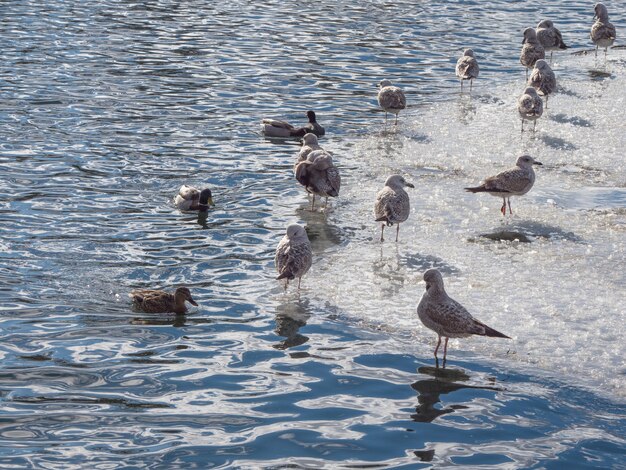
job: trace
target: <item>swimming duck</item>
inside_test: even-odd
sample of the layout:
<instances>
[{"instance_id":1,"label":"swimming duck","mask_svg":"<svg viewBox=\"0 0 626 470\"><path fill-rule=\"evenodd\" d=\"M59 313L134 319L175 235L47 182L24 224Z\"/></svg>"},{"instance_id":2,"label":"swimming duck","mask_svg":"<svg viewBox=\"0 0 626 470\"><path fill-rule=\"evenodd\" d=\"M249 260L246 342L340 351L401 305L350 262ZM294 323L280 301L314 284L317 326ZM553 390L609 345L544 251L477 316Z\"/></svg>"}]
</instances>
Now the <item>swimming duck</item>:
<instances>
[{"instance_id":1,"label":"swimming duck","mask_svg":"<svg viewBox=\"0 0 626 470\"><path fill-rule=\"evenodd\" d=\"M201 191L196 188L191 186L183 185L180 189L174 200L174 202L177 208L182 211L204 211L208 210L209 206L214 206L211 190L206 188Z\"/></svg>"},{"instance_id":2,"label":"swimming duck","mask_svg":"<svg viewBox=\"0 0 626 470\"><path fill-rule=\"evenodd\" d=\"M145 289L133 290L129 295L132 299L134 306L143 311L149 313L167 313L172 312L178 314L184 314L187 310L185 301L189 301L193 306L199 306L192 297L190 291L187 287L178 287L174 294L159 290L153 290Z\"/></svg>"},{"instance_id":3,"label":"swimming duck","mask_svg":"<svg viewBox=\"0 0 626 470\"><path fill-rule=\"evenodd\" d=\"M267 118L262 120L261 129L263 134L269 137L282 137L286 138L291 137L302 137L308 133L312 133L319 137L325 136L325 129L316 120L316 115L314 111L309 110L306 114L309 122L305 126L297 128L289 123L285 121L276 120Z\"/></svg>"}]
</instances>

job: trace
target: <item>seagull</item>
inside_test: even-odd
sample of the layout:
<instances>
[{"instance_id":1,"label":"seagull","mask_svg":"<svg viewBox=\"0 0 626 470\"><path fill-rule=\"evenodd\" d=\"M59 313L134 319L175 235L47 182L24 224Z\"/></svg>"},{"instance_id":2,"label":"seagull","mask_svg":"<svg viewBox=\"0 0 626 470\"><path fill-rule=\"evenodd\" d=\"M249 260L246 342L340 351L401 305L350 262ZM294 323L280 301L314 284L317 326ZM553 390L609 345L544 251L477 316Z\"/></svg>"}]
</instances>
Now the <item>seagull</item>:
<instances>
[{"instance_id":1,"label":"seagull","mask_svg":"<svg viewBox=\"0 0 626 470\"><path fill-rule=\"evenodd\" d=\"M536 32L537 38L544 48L545 51L550 51L550 63L552 63L552 57L553 51L568 48L568 46L563 41L561 33L553 24L552 20L543 20L537 25Z\"/></svg>"},{"instance_id":2,"label":"seagull","mask_svg":"<svg viewBox=\"0 0 626 470\"><path fill-rule=\"evenodd\" d=\"M445 336L443 364L445 368L448 341L450 337L462 338L477 335L512 339L507 336L477 320L459 303L448 296L444 288L444 283L440 272L434 268L424 272L423 278L426 283L426 290L417 308L418 316L424 325L438 334L438 341L434 354L438 364L437 353L441 343L441 338Z\"/></svg>"},{"instance_id":3,"label":"seagull","mask_svg":"<svg viewBox=\"0 0 626 470\"><path fill-rule=\"evenodd\" d=\"M490 195L503 198L503 203L501 210L504 217L506 214L506 206L508 201L509 214L512 214L510 199L511 196L520 196L526 194L533 186L535 179L535 174L533 169L533 165L543 165L526 154L518 158L515 167L506 170L494 176L486 178L480 186L464 188L466 191L474 193L481 192L486 192Z\"/></svg>"},{"instance_id":4,"label":"seagull","mask_svg":"<svg viewBox=\"0 0 626 470\"><path fill-rule=\"evenodd\" d=\"M313 194L311 211L314 211L316 194L326 198L325 209L328 202L328 197L338 197L341 184L341 178L338 169L334 165L331 154L323 150L315 150L309 154L306 160L297 164L295 170L295 175L298 182L304 186L308 192Z\"/></svg>"},{"instance_id":5,"label":"seagull","mask_svg":"<svg viewBox=\"0 0 626 470\"><path fill-rule=\"evenodd\" d=\"M396 115L395 124L393 125L397 125L398 112L406 108L406 98L403 91L399 87L393 86L389 80L382 80L378 86L380 89L378 95L378 102L385 112L385 125L387 121L387 112L393 113Z\"/></svg>"},{"instance_id":6,"label":"seagull","mask_svg":"<svg viewBox=\"0 0 626 470\"><path fill-rule=\"evenodd\" d=\"M543 102L534 88L531 86L526 88L524 92L518 100L518 111L522 119L522 125L521 132L523 132L524 122L526 120L533 121L533 131L535 131L536 125L536 120L542 116L543 110Z\"/></svg>"},{"instance_id":7,"label":"seagull","mask_svg":"<svg viewBox=\"0 0 626 470\"><path fill-rule=\"evenodd\" d=\"M614 25L609 22L608 11L606 7L603 3L597 3L594 7L595 13L594 17L596 20L591 29L590 36L593 42L596 46L596 56L597 58L598 47L603 47L605 50L605 59L606 61L607 49L614 43L616 36L616 30Z\"/></svg>"},{"instance_id":8,"label":"seagull","mask_svg":"<svg viewBox=\"0 0 626 470\"><path fill-rule=\"evenodd\" d=\"M523 45L520 56L520 63L526 67L526 79L528 79L528 69L534 67L536 61L540 59L545 59L545 50L537 38L536 31L532 28L526 28L523 33L524 37L522 43Z\"/></svg>"},{"instance_id":9,"label":"seagull","mask_svg":"<svg viewBox=\"0 0 626 470\"><path fill-rule=\"evenodd\" d=\"M374 209L375 221L382 222L380 242L384 241L383 234L385 225L391 226L395 223L397 224L396 237L396 242L398 242L399 229L400 223L406 221L410 212L410 204L409 197L403 187L415 188L413 184L406 182L404 178L400 175L393 175L388 177L385 183L385 187L377 193Z\"/></svg>"},{"instance_id":10,"label":"seagull","mask_svg":"<svg viewBox=\"0 0 626 470\"><path fill-rule=\"evenodd\" d=\"M304 126L297 128L285 121L270 119L266 118L261 121L261 130L263 134L269 137L302 137L307 133L313 133L318 137L324 136L326 130L316 121L316 115L314 111L309 110L306 114L309 122Z\"/></svg>"},{"instance_id":11,"label":"seagull","mask_svg":"<svg viewBox=\"0 0 626 470\"><path fill-rule=\"evenodd\" d=\"M278 272L277 280L287 279L284 285L286 291L289 281L298 278L298 290L300 289L301 279L303 275L307 273L312 264L312 256L311 245L306 232L303 226L296 224L292 224L287 227L286 233L279 243L276 249L275 261L275 265Z\"/></svg>"},{"instance_id":12,"label":"seagull","mask_svg":"<svg viewBox=\"0 0 626 470\"><path fill-rule=\"evenodd\" d=\"M302 146L297 156L296 167L299 162L305 161L310 153L316 150L323 150L321 146L318 143L318 139L316 135L312 133L308 133L303 136L302 141Z\"/></svg>"},{"instance_id":13,"label":"seagull","mask_svg":"<svg viewBox=\"0 0 626 470\"><path fill-rule=\"evenodd\" d=\"M553 71L547 62L543 59L539 59L535 64L535 66L529 78L528 84L534 88L546 98L546 110L548 107L548 95L552 93L556 90L556 79Z\"/></svg>"},{"instance_id":14,"label":"seagull","mask_svg":"<svg viewBox=\"0 0 626 470\"><path fill-rule=\"evenodd\" d=\"M470 91L471 91L473 79L478 77L479 73L479 68L478 63L474 56L473 50L468 48L467 50L466 48L462 57L458 59L456 66L456 76L460 78L461 86L461 91L463 88L463 81L469 79L470 81Z\"/></svg>"}]
</instances>

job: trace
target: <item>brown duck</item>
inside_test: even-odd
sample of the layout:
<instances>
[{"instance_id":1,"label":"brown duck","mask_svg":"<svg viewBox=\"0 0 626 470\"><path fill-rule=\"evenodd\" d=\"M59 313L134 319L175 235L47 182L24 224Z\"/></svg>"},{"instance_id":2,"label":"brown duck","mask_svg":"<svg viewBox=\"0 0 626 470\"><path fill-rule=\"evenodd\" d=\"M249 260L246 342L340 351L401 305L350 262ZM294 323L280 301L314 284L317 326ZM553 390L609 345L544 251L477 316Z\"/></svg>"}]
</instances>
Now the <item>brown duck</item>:
<instances>
[{"instance_id":1,"label":"brown duck","mask_svg":"<svg viewBox=\"0 0 626 470\"><path fill-rule=\"evenodd\" d=\"M179 286L173 294L160 290L141 289L132 291L129 295L132 299L134 306L143 311L149 313L165 313L172 312L178 314L184 314L187 310L185 301L189 301L194 307L199 305L194 301L188 288Z\"/></svg>"}]
</instances>

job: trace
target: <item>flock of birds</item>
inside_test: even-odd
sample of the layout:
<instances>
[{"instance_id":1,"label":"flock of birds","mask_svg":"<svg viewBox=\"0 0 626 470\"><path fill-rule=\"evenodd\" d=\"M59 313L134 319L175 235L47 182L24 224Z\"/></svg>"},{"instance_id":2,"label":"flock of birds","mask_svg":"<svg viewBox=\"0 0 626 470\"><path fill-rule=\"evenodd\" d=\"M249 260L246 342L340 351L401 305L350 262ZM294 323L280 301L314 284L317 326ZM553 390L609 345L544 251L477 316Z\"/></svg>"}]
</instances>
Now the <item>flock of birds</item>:
<instances>
[{"instance_id":1,"label":"flock of birds","mask_svg":"<svg viewBox=\"0 0 626 470\"><path fill-rule=\"evenodd\" d=\"M320 146L318 139L325 135L325 129L318 123L315 111L307 111L308 123L300 128L281 120L262 119L261 132L268 137L287 138L300 138L302 144L293 169L296 180L312 195L311 210L315 210L315 196L325 197L324 210L327 206L329 197L338 197L341 185L340 172L333 162L332 155ZM556 78L545 57L545 52L557 50L567 48L559 31L550 20L542 20L537 27L524 30L520 62L526 69L528 85L518 101L518 111L522 119L522 133L525 120L536 122L543 112L543 102L538 93L545 96L547 109L548 95L556 90ZM475 335L510 338L477 320L460 304L447 295L441 273L434 268L424 273L426 290L417 308L418 315L423 324L437 333L438 341L434 353L436 360L442 337L445 338L443 361L445 367L448 338ZM313 258L310 242L304 227L297 224L290 224L276 249L275 264L278 274L276 279L282 281L286 290L290 280L298 279L298 290L303 276L311 269ZM471 193L484 192L503 199L501 211L505 217L507 206L511 215L510 197L526 194L533 186L535 179L533 166L542 164L528 155L518 157L514 167L487 178L479 186L464 188ZM406 221L410 213L410 199L405 187L414 188L413 184L406 181L402 175L395 174L388 177L374 202L374 220L381 223L380 242L384 242L384 228L396 224L396 242L398 241L400 224ZM180 286L173 294L159 290L133 290L130 295L136 308L149 313L186 313L185 301L197 306L188 288ZM211 189L200 190L183 184L174 201L177 208L183 211L207 211L213 204ZM609 22L607 7L598 2L594 7L596 20L591 29L590 37L596 46L596 57L599 46L606 49L614 43L616 35L615 27ZM385 112L385 126L388 113L394 113L397 126L399 112L406 108L406 98L401 88L394 86L388 79L379 82L378 103ZM461 82L461 91L465 80L470 80L470 92L473 81L479 74L479 66L472 49L466 49L456 65L455 71Z\"/></svg>"}]
</instances>

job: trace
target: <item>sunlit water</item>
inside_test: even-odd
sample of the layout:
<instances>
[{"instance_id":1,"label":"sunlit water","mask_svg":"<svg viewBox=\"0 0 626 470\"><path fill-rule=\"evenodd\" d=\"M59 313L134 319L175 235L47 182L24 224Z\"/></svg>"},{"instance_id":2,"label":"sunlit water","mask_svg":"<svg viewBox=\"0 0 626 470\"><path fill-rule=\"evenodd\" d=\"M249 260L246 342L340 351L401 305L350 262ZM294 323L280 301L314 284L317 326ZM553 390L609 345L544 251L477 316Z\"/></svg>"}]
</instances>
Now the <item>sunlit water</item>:
<instances>
[{"instance_id":1,"label":"sunlit water","mask_svg":"<svg viewBox=\"0 0 626 470\"><path fill-rule=\"evenodd\" d=\"M624 461L624 320L626 217L625 127L626 52L610 49L607 59L570 53L592 48L587 37L593 14L591 2L550 2L543 5L471 2L318 2L313 6L284 2L110 2L1 2L0 7L0 182L0 297L1 301L0 462L3 468L82 468L335 467L341 465L409 468L452 465L527 468L619 467ZM321 144L332 152L344 178L341 194L327 214L306 211L309 201L291 175L297 143L265 140L258 133L258 120L268 115L302 123L305 110L314 108L328 132ZM521 134L514 103L524 87L524 72L518 64L522 28L552 17L573 49L554 58L559 89L534 132ZM451 341L447 369L433 369L434 334L420 325L414 310L424 289L420 276L430 266L442 270L449 293L487 323L514 339L473 338ZM306 223L316 259L300 293L281 290L274 278L273 251L288 222ZM514 216L503 221L496 198L462 190L511 165L524 152L543 162L531 193L512 201ZM377 241L380 227L372 221L372 201L388 175L397 171L414 183L411 217L401 226L399 243ZM133 312L126 294L136 287L171 288L188 285L200 305L182 318ZM396 128L387 126L375 100L377 82L385 76L406 89L409 105ZM217 207L204 217L177 212L170 201L182 183L212 186ZM452 68L465 46L474 48L482 69L471 95L460 93ZM607 4L620 38L626 31L623 2Z\"/></svg>"}]
</instances>

